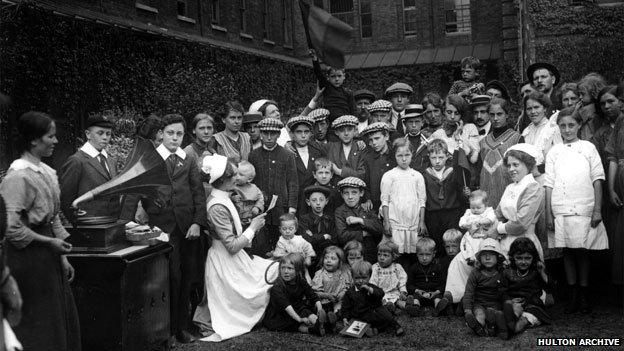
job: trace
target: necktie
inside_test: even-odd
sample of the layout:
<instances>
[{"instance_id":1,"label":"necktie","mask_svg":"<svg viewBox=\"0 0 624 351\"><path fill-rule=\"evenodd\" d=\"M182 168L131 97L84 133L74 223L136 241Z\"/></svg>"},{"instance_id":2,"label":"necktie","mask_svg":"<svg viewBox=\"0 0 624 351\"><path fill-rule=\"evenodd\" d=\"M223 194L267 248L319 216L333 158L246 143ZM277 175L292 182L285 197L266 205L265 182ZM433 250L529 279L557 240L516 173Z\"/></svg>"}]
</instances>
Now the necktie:
<instances>
[{"instance_id":1,"label":"necktie","mask_svg":"<svg viewBox=\"0 0 624 351\"><path fill-rule=\"evenodd\" d=\"M168 169L170 176L172 176L175 170L177 158L175 154L171 154L167 159L167 163Z\"/></svg>"},{"instance_id":2,"label":"necktie","mask_svg":"<svg viewBox=\"0 0 624 351\"><path fill-rule=\"evenodd\" d=\"M98 158L99 162L104 170L110 179L110 175L111 176L107 166L106 159L106 158L101 152L98 156Z\"/></svg>"}]
</instances>

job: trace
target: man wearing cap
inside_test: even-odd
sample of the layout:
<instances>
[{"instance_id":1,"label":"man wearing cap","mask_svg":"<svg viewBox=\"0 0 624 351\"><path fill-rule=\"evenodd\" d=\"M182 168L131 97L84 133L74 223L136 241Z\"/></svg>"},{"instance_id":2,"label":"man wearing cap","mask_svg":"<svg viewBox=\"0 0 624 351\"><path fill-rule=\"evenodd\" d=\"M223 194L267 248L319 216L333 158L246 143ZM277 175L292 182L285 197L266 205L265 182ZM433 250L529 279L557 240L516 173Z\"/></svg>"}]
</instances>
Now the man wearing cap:
<instances>
[{"instance_id":1,"label":"man wearing cap","mask_svg":"<svg viewBox=\"0 0 624 351\"><path fill-rule=\"evenodd\" d=\"M553 98L554 87L560 82L560 74L557 68L552 64L544 62L538 62L530 65L527 69L527 78L537 90L547 95L553 101L558 100Z\"/></svg>"},{"instance_id":2,"label":"man wearing cap","mask_svg":"<svg viewBox=\"0 0 624 351\"><path fill-rule=\"evenodd\" d=\"M410 104L405 106L405 113L402 120L406 130L405 140L406 139L410 142L412 149L412 159L410 167L422 173L429 166L429 159L427 145L429 140L423 135L421 131L424 121L425 108L420 104Z\"/></svg>"},{"instance_id":3,"label":"man wearing cap","mask_svg":"<svg viewBox=\"0 0 624 351\"><path fill-rule=\"evenodd\" d=\"M354 94L354 97L356 105L356 116L359 122L357 132L359 133L369 124L369 120L370 114L368 110L369 105L375 100L375 95L370 91L366 89L357 90Z\"/></svg>"},{"instance_id":4,"label":"man wearing cap","mask_svg":"<svg viewBox=\"0 0 624 351\"><path fill-rule=\"evenodd\" d=\"M492 98L495 97L500 98L506 100L510 103L510 96L507 88L501 81L497 80L493 80L488 82L485 86L486 94Z\"/></svg>"},{"instance_id":5,"label":"man wearing cap","mask_svg":"<svg viewBox=\"0 0 624 351\"><path fill-rule=\"evenodd\" d=\"M380 195L381 195L380 186L382 177L385 172L395 167L396 163L392 150L388 144L389 138L389 128L387 124L382 122L378 122L370 125L362 132L362 138L368 142L369 148L365 149L364 160L365 173L364 180L369 187L369 199L365 207L369 208L372 204L372 210L377 212L381 204Z\"/></svg>"},{"instance_id":6,"label":"man wearing cap","mask_svg":"<svg viewBox=\"0 0 624 351\"><path fill-rule=\"evenodd\" d=\"M479 135L475 136L470 135L469 138L476 138L477 143L487 135L490 131L491 127L490 116L488 110L488 105L491 100L491 97L487 95L476 95L471 98L470 105L473 114L474 122L477 128Z\"/></svg>"},{"instance_id":7,"label":"man wearing cap","mask_svg":"<svg viewBox=\"0 0 624 351\"><path fill-rule=\"evenodd\" d=\"M113 124L104 116L99 114L90 116L87 120L85 134L87 142L61 166L59 178L61 193L61 209L68 218L73 217L73 210L70 203L83 194L107 182L117 175L117 159L107 153L106 149L111 138ZM111 196L106 198L90 201L81 205L81 209L86 211L88 216L110 216L118 219L120 212L120 196Z\"/></svg>"},{"instance_id":8,"label":"man wearing cap","mask_svg":"<svg viewBox=\"0 0 624 351\"><path fill-rule=\"evenodd\" d=\"M404 135L404 127L401 122L402 117L404 114L404 109L406 105L410 103L410 97L413 93L412 87L405 83L397 82L388 87L385 92L385 97L392 102L392 114L391 123L400 135Z\"/></svg>"},{"instance_id":9,"label":"man wearing cap","mask_svg":"<svg viewBox=\"0 0 624 351\"><path fill-rule=\"evenodd\" d=\"M295 160L298 179L299 193L302 194L304 188L314 183L314 178L315 160L321 157L325 157L326 153L319 143L310 143L312 136L312 131L314 123L314 119L308 116L299 116L291 118L288 122L288 127L292 135L292 146L294 150ZM305 208L305 199L300 195L297 208L299 213Z\"/></svg>"},{"instance_id":10,"label":"man wearing cap","mask_svg":"<svg viewBox=\"0 0 624 351\"><path fill-rule=\"evenodd\" d=\"M334 142L330 142L327 146L327 156L333 164L333 172L340 179L353 176L362 179L365 173L363 154L354 140L358 123L358 119L354 116L349 115L345 115L338 118L332 123L332 127L339 140Z\"/></svg>"},{"instance_id":11,"label":"man wearing cap","mask_svg":"<svg viewBox=\"0 0 624 351\"><path fill-rule=\"evenodd\" d=\"M283 123L279 119L265 118L258 123L262 147L252 151L249 156L249 162L255 167L256 176L253 182L260 188L267 199L265 203L269 204L273 194L278 196L277 204L269 213L266 218L266 226L254 239L252 246L254 253L264 257L269 252L273 250L279 238L279 217L286 212L296 213L298 201L298 179L295 155L277 144L277 140L283 127Z\"/></svg>"},{"instance_id":12,"label":"man wearing cap","mask_svg":"<svg viewBox=\"0 0 624 351\"><path fill-rule=\"evenodd\" d=\"M250 137L251 146L253 150L261 147L262 145L260 138L260 132L258 126L257 128L258 122L262 121L262 115L258 112L252 111L248 111L250 112L245 113L243 117L243 129Z\"/></svg>"}]
</instances>

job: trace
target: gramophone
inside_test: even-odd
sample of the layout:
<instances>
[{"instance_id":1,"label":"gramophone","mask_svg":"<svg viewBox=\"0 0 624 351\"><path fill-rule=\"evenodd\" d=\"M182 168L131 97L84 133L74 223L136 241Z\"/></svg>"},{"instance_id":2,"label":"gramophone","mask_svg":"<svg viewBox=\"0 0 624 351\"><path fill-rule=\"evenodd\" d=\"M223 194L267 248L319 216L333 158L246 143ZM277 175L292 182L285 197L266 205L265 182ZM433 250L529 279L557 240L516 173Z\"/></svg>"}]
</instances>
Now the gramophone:
<instances>
[{"instance_id":1,"label":"gramophone","mask_svg":"<svg viewBox=\"0 0 624 351\"><path fill-rule=\"evenodd\" d=\"M68 218L72 225L65 227L71 235L69 240L74 247L73 252L78 253L84 252L89 253L109 253L128 246L125 237L125 225L127 221L107 216L90 216L78 207L82 203L107 196L116 195L137 195L157 199L157 188L171 185L166 163L159 154L151 141L138 137L134 147L122 172L111 180L89 191L72 202L74 216Z\"/></svg>"}]
</instances>

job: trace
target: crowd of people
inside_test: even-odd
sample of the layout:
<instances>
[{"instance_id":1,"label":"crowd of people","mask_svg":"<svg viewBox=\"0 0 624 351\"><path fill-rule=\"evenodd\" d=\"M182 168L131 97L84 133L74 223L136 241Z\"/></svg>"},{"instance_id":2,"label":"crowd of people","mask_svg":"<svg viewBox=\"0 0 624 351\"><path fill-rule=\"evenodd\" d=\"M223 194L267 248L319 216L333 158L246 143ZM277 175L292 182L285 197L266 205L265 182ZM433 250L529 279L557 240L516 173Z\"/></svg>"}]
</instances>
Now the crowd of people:
<instances>
[{"instance_id":1,"label":"crowd of people","mask_svg":"<svg viewBox=\"0 0 624 351\"><path fill-rule=\"evenodd\" d=\"M567 313L589 313L590 253L594 250L610 250L612 283L621 285L623 276L624 176L624 85L611 85L599 74L589 73L577 82L563 83L555 65L537 62L527 69L527 82L520 87L521 103L515 104L503 82L480 82L481 62L470 56L461 60L461 80L455 82L446 96L431 91L418 103L409 84L397 82L386 89L382 100L366 89L352 92L344 87L345 70L331 67L324 72L314 57L318 88L310 104L288 119L282 118L276 101L260 99L246 109L237 101L226 102L218 112L196 114L189 123L182 115L149 116L138 128L138 135L150 140L168 167L171 186L158 188L156 199L132 195L94 200L83 207L89 215L114 217L157 226L169 234L173 251L170 257L171 331L179 342L219 341L241 335L260 325L272 330L328 335L357 320L368 323L366 335L389 331L399 336L405 333L395 316L402 313L415 317L424 313L461 315L476 335L506 338L530 328L549 322L557 265L562 263L567 296L561 296ZM43 112L27 112L17 122L22 157L12 163L0 187L6 206L7 263L24 299L20 322L10 319L19 340L30 349L79 350L79 324L69 284L76 273L64 255L72 251L58 213L71 215L73 199L118 175L115 158L107 153L113 124L98 114L86 121L86 143L56 172L40 160L51 155L57 142L55 121ZM193 142L182 149L185 133L193 135ZM225 129L214 133L219 120Z\"/></svg>"}]
</instances>

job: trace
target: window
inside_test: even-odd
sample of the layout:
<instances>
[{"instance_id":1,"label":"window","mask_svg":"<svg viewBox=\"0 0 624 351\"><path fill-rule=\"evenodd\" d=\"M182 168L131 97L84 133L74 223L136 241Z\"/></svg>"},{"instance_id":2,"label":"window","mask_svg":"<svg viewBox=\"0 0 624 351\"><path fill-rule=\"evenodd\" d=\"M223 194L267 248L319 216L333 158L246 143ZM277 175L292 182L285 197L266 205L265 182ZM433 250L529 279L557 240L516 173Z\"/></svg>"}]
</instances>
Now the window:
<instances>
[{"instance_id":1,"label":"window","mask_svg":"<svg viewBox=\"0 0 624 351\"><path fill-rule=\"evenodd\" d=\"M292 46L293 42L292 41L292 31L293 33L292 26L292 0L282 0L282 25L284 45L288 46Z\"/></svg>"},{"instance_id":2,"label":"window","mask_svg":"<svg viewBox=\"0 0 624 351\"><path fill-rule=\"evenodd\" d=\"M177 14L180 16L187 16L187 5L185 0L178 0L177 3Z\"/></svg>"},{"instance_id":3,"label":"window","mask_svg":"<svg viewBox=\"0 0 624 351\"><path fill-rule=\"evenodd\" d=\"M361 24L360 22L361 36L363 38L372 38L372 16L371 5L370 0L360 0L360 18Z\"/></svg>"},{"instance_id":4,"label":"window","mask_svg":"<svg viewBox=\"0 0 624 351\"><path fill-rule=\"evenodd\" d=\"M269 39L270 30L269 11L270 11L269 6L269 0L263 0L262 3L262 18L263 38L265 39Z\"/></svg>"},{"instance_id":5,"label":"window","mask_svg":"<svg viewBox=\"0 0 624 351\"><path fill-rule=\"evenodd\" d=\"M209 5L210 3L210 13L211 23L217 25L221 24L220 23L220 7L219 0L210 0Z\"/></svg>"},{"instance_id":6,"label":"window","mask_svg":"<svg viewBox=\"0 0 624 351\"><path fill-rule=\"evenodd\" d=\"M353 0L330 0L330 12L333 16L342 21L348 24L353 27L354 21L354 16L353 11L354 9Z\"/></svg>"},{"instance_id":7,"label":"window","mask_svg":"<svg viewBox=\"0 0 624 351\"><path fill-rule=\"evenodd\" d=\"M418 11L416 5L416 0L404 0L403 3L404 7L403 11L404 17L404 36L411 36L416 35L417 31L417 26L418 20L417 22Z\"/></svg>"},{"instance_id":8,"label":"window","mask_svg":"<svg viewBox=\"0 0 624 351\"><path fill-rule=\"evenodd\" d=\"M470 0L445 0L445 28L446 33L471 33L470 5Z\"/></svg>"},{"instance_id":9,"label":"window","mask_svg":"<svg viewBox=\"0 0 624 351\"><path fill-rule=\"evenodd\" d=\"M246 33L247 31L247 23L246 4L246 0L240 0L240 5L239 12L240 16L239 21L240 19L241 32Z\"/></svg>"}]
</instances>

